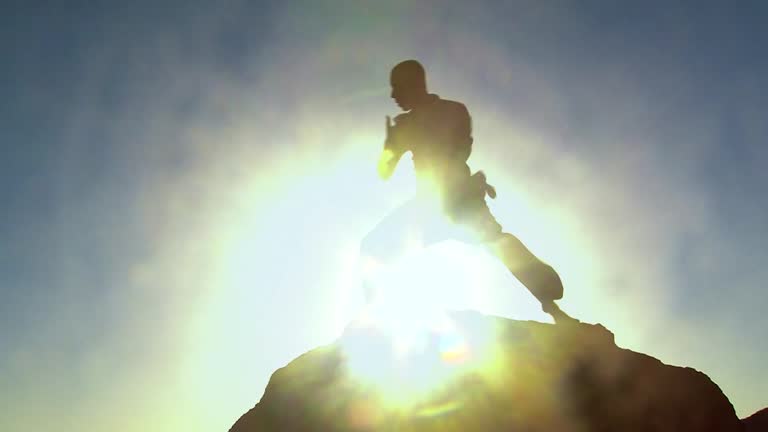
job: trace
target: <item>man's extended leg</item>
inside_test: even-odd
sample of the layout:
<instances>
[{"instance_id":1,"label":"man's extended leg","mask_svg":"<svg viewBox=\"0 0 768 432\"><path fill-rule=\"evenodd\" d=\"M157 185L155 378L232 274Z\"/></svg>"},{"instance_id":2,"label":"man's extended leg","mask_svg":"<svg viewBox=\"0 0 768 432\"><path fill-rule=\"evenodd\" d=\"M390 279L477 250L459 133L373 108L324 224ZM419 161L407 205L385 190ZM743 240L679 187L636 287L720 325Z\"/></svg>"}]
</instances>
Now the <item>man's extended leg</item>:
<instances>
[{"instance_id":1,"label":"man's extended leg","mask_svg":"<svg viewBox=\"0 0 768 432\"><path fill-rule=\"evenodd\" d=\"M483 198L473 203L471 207L463 211L456 221L469 224L480 237L483 244L499 257L512 274L541 302L543 311L551 315L557 322L574 320L561 311L554 301L563 298L563 286L559 276L553 268L536 257L518 238L511 234L503 232L500 224L495 220Z\"/></svg>"},{"instance_id":2,"label":"man's extended leg","mask_svg":"<svg viewBox=\"0 0 768 432\"><path fill-rule=\"evenodd\" d=\"M388 215L369 232L361 242L360 249L362 280L362 286L366 304L373 303L377 295L374 281L380 272L384 270L395 260L410 248L424 246L424 240L423 235L428 229L427 225L429 221L428 208L417 197L401 206Z\"/></svg>"},{"instance_id":3,"label":"man's extended leg","mask_svg":"<svg viewBox=\"0 0 768 432\"><path fill-rule=\"evenodd\" d=\"M501 232L495 239L488 241L488 245L520 282L528 288L535 297L543 303L560 299L563 295L563 288L560 278L551 266L541 261L516 237L510 234Z\"/></svg>"},{"instance_id":4,"label":"man's extended leg","mask_svg":"<svg viewBox=\"0 0 768 432\"><path fill-rule=\"evenodd\" d=\"M510 234L501 232L496 239L490 240L487 244L490 248L502 261L510 271L541 303L543 311L549 314L558 322L569 322L574 320L562 311L554 301L563 298L563 287L560 277L552 267L539 259L516 237Z\"/></svg>"}]
</instances>

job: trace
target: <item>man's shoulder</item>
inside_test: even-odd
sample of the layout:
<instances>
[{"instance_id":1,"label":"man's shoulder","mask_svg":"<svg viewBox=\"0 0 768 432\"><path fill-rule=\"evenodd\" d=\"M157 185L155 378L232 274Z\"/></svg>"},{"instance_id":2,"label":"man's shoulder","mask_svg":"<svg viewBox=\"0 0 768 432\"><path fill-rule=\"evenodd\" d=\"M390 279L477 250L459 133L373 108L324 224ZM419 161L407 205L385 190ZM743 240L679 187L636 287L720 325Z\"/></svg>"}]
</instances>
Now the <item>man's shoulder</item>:
<instances>
[{"instance_id":1,"label":"man's shoulder","mask_svg":"<svg viewBox=\"0 0 768 432\"><path fill-rule=\"evenodd\" d=\"M442 105L442 106L451 108L456 109L466 109L466 106L461 102L453 100L440 98L438 97L436 101L436 103Z\"/></svg>"},{"instance_id":2,"label":"man's shoulder","mask_svg":"<svg viewBox=\"0 0 768 432\"><path fill-rule=\"evenodd\" d=\"M436 110L446 115L459 116L468 116L469 114L467 109L465 105L458 101L446 99L438 98L435 102L435 106Z\"/></svg>"},{"instance_id":3,"label":"man's shoulder","mask_svg":"<svg viewBox=\"0 0 768 432\"><path fill-rule=\"evenodd\" d=\"M443 99L436 95L432 95L433 99L430 103L418 109L399 114L394 118L395 124L407 124L412 122L419 123L423 121L437 117L443 119L447 117L454 119L465 118L470 116L466 107L463 103L453 100Z\"/></svg>"}]
</instances>

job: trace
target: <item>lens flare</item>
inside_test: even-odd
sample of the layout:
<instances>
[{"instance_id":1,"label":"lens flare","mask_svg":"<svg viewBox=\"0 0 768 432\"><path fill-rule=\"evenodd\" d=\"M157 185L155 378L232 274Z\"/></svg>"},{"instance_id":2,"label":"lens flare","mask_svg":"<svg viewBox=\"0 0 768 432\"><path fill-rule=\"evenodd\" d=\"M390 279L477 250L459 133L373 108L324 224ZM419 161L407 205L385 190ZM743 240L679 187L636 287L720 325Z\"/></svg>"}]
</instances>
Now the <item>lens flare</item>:
<instances>
[{"instance_id":1,"label":"lens flare","mask_svg":"<svg viewBox=\"0 0 768 432\"><path fill-rule=\"evenodd\" d=\"M457 323L448 308L451 304L444 296L445 281L438 284L428 280L437 272L433 265L446 265L434 251L425 251L394 263L382 271L378 280L381 296L364 310L354 326L349 327L341 339L348 374L360 386L375 393L386 409L414 415L431 416L451 411L457 407L459 402L443 397L441 392L466 374L486 375L493 348L494 334L491 328L468 329ZM456 280L456 285L466 288L465 282ZM465 302L457 300L457 305Z\"/></svg>"}]
</instances>

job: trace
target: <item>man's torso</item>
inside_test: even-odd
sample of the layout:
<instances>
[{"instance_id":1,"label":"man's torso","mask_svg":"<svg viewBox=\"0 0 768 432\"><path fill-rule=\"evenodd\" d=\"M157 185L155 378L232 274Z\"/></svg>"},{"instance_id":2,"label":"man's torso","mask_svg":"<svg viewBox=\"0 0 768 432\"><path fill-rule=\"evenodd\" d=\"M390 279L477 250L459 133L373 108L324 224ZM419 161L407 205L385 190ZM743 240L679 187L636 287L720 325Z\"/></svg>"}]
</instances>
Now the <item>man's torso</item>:
<instances>
[{"instance_id":1,"label":"man's torso","mask_svg":"<svg viewBox=\"0 0 768 432\"><path fill-rule=\"evenodd\" d=\"M403 150L412 152L414 167L421 186L427 183L437 187L441 194L449 194L458 188L470 178L470 171L466 162L471 152L472 141L471 132L471 119L464 105L458 102L441 99L436 95L431 95L431 100L423 106L395 117L396 129L396 140Z\"/></svg>"}]
</instances>

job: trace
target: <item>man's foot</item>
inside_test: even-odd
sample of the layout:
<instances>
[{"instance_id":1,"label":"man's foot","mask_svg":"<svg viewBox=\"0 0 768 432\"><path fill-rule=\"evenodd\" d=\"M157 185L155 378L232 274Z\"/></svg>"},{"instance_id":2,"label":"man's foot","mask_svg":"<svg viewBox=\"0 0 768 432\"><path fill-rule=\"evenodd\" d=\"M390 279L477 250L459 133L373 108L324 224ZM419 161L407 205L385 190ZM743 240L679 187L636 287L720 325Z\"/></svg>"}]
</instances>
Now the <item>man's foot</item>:
<instances>
[{"instance_id":1,"label":"man's foot","mask_svg":"<svg viewBox=\"0 0 768 432\"><path fill-rule=\"evenodd\" d=\"M553 318L556 324L574 324L579 322L579 321L571 317L559 308L559 306L553 301L543 301L542 304L542 309L545 313L550 314Z\"/></svg>"}]
</instances>

